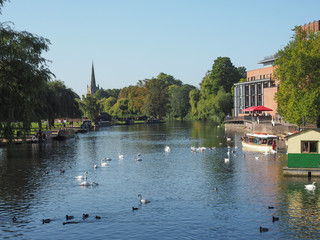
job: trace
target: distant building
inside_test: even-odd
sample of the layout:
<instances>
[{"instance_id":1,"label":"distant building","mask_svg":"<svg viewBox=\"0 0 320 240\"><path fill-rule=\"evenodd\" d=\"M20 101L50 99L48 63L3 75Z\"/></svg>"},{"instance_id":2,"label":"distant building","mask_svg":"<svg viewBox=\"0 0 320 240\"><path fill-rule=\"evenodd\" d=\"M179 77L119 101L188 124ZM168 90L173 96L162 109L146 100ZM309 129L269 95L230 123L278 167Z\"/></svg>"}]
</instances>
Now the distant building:
<instances>
[{"instance_id":1,"label":"distant building","mask_svg":"<svg viewBox=\"0 0 320 240\"><path fill-rule=\"evenodd\" d=\"M92 66L91 79L90 86L87 85L87 94L93 94L97 91L99 90L99 84L97 87L96 84L94 70L94 66L92 62Z\"/></svg>"},{"instance_id":2,"label":"distant building","mask_svg":"<svg viewBox=\"0 0 320 240\"><path fill-rule=\"evenodd\" d=\"M277 85L278 81L273 80L273 71L274 69L273 64L275 60L275 55L271 55L273 56L265 57L261 62L260 60L259 64L263 64L264 67L259 69L247 71L247 81L240 83L234 84L234 116L238 116L242 114L242 109L244 109L253 106L258 106L262 105L266 107L270 108L274 111L268 113L274 116L276 111L277 107L274 100L273 101L274 94L277 90Z\"/></svg>"},{"instance_id":3,"label":"distant building","mask_svg":"<svg viewBox=\"0 0 320 240\"><path fill-rule=\"evenodd\" d=\"M275 54L270 56L266 57L258 64L263 64L263 68L247 71L247 81L240 83L234 84L234 118L243 115L242 110L249 107L262 105L269 108L274 111L268 112L271 116L277 119L278 116L277 111L277 103L274 99L275 95L278 90L279 81L273 78L273 73L275 68L273 65L276 58ZM302 30L305 30L311 32L320 32L320 20L318 20L301 26Z\"/></svg>"}]
</instances>

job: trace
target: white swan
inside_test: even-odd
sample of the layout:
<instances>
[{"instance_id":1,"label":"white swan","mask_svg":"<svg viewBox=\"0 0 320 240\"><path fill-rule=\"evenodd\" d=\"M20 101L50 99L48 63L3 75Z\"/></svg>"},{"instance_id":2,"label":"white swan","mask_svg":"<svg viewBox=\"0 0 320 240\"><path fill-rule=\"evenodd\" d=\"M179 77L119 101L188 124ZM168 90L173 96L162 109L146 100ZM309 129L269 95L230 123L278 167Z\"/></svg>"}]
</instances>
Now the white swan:
<instances>
[{"instance_id":1,"label":"white swan","mask_svg":"<svg viewBox=\"0 0 320 240\"><path fill-rule=\"evenodd\" d=\"M124 157L124 155L121 155L119 152L119 159L123 159Z\"/></svg>"},{"instance_id":2,"label":"white swan","mask_svg":"<svg viewBox=\"0 0 320 240\"><path fill-rule=\"evenodd\" d=\"M89 183L87 180L87 176L85 176L85 181L84 181L79 185L81 186L85 186L83 187L90 186L95 186L100 185L98 183L94 182Z\"/></svg>"},{"instance_id":3,"label":"white swan","mask_svg":"<svg viewBox=\"0 0 320 240\"><path fill-rule=\"evenodd\" d=\"M88 173L89 172L84 172L84 175L82 175L75 177L77 180L81 180L85 178L85 177Z\"/></svg>"},{"instance_id":4,"label":"white swan","mask_svg":"<svg viewBox=\"0 0 320 240\"><path fill-rule=\"evenodd\" d=\"M229 163L230 162L230 158L225 158L225 163Z\"/></svg>"},{"instance_id":5,"label":"white swan","mask_svg":"<svg viewBox=\"0 0 320 240\"><path fill-rule=\"evenodd\" d=\"M101 167L107 167L108 165L108 163L104 162L101 160Z\"/></svg>"},{"instance_id":6,"label":"white swan","mask_svg":"<svg viewBox=\"0 0 320 240\"><path fill-rule=\"evenodd\" d=\"M231 138L229 137L227 137L227 141L231 141Z\"/></svg>"},{"instance_id":7,"label":"white swan","mask_svg":"<svg viewBox=\"0 0 320 240\"><path fill-rule=\"evenodd\" d=\"M316 182L314 182L311 184L305 185L305 189L310 191L314 191L316 189L316 185L315 187Z\"/></svg>"},{"instance_id":8,"label":"white swan","mask_svg":"<svg viewBox=\"0 0 320 240\"><path fill-rule=\"evenodd\" d=\"M142 195L140 194L138 194L138 196L140 199L140 203L142 204L146 204L151 202L152 201L142 198Z\"/></svg>"},{"instance_id":9,"label":"white swan","mask_svg":"<svg viewBox=\"0 0 320 240\"><path fill-rule=\"evenodd\" d=\"M164 152L170 152L171 150L169 146L167 146L169 145L165 146L164 150L166 151Z\"/></svg>"}]
</instances>

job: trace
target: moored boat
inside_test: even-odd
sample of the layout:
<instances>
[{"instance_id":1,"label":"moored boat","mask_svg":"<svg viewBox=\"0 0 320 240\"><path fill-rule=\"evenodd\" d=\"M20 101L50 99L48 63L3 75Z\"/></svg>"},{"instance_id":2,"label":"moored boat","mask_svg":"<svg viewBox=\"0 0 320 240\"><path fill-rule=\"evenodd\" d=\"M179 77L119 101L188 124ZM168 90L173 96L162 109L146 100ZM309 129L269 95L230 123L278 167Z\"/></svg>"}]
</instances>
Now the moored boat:
<instances>
[{"instance_id":1,"label":"moored boat","mask_svg":"<svg viewBox=\"0 0 320 240\"><path fill-rule=\"evenodd\" d=\"M72 128L67 128L63 129L58 130L58 132L54 135L53 139L58 140L62 140L75 137L75 130Z\"/></svg>"},{"instance_id":2,"label":"moored boat","mask_svg":"<svg viewBox=\"0 0 320 240\"><path fill-rule=\"evenodd\" d=\"M263 133L247 133L242 139L242 144L243 148L250 150L264 152L271 152L275 150L276 148L276 142L277 136Z\"/></svg>"}]
</instances>

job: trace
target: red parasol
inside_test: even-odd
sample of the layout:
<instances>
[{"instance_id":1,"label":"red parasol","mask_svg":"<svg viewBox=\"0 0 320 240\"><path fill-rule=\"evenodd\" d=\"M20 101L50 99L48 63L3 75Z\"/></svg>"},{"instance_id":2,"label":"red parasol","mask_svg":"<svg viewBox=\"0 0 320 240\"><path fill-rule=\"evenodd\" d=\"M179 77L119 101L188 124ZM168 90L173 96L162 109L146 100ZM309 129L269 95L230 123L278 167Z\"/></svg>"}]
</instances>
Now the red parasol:
<instances>
[{"instance_id":1,"label":"red parasol","mask_svg":"<svg viewBox=\"0 0 320 240\"><path fill-rule=\"evenodd\" d=\"M247 108L242 110L243 112L258 111L273 111L273 110L264 106L251 106L253 107L249 107Z\"/></svg>"}]
</instances>

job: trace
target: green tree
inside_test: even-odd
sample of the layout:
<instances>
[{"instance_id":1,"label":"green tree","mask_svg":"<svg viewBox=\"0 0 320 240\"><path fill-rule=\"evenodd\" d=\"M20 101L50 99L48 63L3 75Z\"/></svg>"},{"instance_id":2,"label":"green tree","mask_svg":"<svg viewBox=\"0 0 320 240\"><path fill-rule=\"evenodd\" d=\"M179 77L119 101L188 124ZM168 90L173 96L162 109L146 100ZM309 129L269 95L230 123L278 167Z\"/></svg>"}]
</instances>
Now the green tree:
<instances>
[{"instance_id":1,"label":"green tree","mask_svg":"<svg viewBox=\"0 0 320 240\"><path fill-rule=\"evenodd\" d=\"M157 79L164 81L167 86L173 85L182 86L182 82L181 81L176 79L172 76L164 73L162 71L157 77Z\"/></svg>"},{"instance_id":2,"label":"green tree","mask_svg":"<svg viewBox=\"0 0 320 240\"><path fill-rule=\"evenodd\" d=\"M123 118L128 116L128 106L129 100L125 98L121 98L123 99L118 99L116 103L112 108L112 116L116 117L117 118Z\"/></svg>"},{"instance_id":3,"label":"green tree","mask_svg":"<svg viewBox=\"0 0 320 240\"><path fill-rule=\"evenodd\" d=\"M244 69L243 67L237 68L232 64L231 60L227 57L218 57L214 62L213 66L211 71L207 73L200 84L201 88L201 91L206 95L214 94L215 96L221 87L223 87L226 92L231 92L231 87L232 89L233 84L239 82L240 78L242 78L244 73Z\"/></svg>"},{"instance_id":4,"label":"green tree","mask_svg":"<svg viewBox=\"0 0 320 240\"><path fill-rule=\"evenodd\" d=\"M109 89L105 90L101 88L102 89L99 89L96 93L95 91L94 95L96 98L96 99L100 100L104 98L106 98L113 97L117 99L120 91L120 89Z\"/></svg>"},{"instance_id":5,"label":"green tree","mask_svg":"<svg viewBox=\"0 0 320 240\"><path fill-rule=\"evenodd\" d=\"M84 116L93 121L94 121L98 118L100 111L101 113L102 108L95 97L94 95L88 94L86 98L83 94L82 99L83 100L77 99L80 109L82 112Z\"/></svg>"},{"instance_id":6,"label":"green tree","mask_svg":"<svg viewBox=\"0 0 320 240\"><path fill-rule=\"evenodd\" d=\"M276 98L278 105L278 112L288 121L301 126L303 116L306 117L307 122L312 123L319 119L320 113L320 35L317 33L310 33L303 31L300 27L296 27L293 38L284 49L279 50L277 54L277 58L275 62L276 68L275 67L274 77L280 81L279 88L275 98Z\"/></svg>"},{"instance_id":7,"label":"green tree","mask_svg":"<svg viewBox=\"0 0 320 240\"><path fill-rule=\"evenodd\" d=\"M167 84L162 80L156 79L155 78L148 80L149 79L144 80L145 86L146 95L145 96L146 98L144 106L144 111L145 111L147 115L160 119L166 115L168 102L169 104L168 95L168 91Z\"/></svg>"},{"instance_id":8,"label":"green tree","mask_svg":"<svg viewBox=\"0 0 320 240\"><path fill-rule=\"evenodd\" d=\"M169 98L171 110L171 114L175 117L179 117L181 119L185 118L191 108L189 96L189 92L193 89L195 89L195 87L190 85L185 85L179 86L175 85L171 85L169 88Z\"/></svg>"},{"instance_id":9,"label":"green tree","mask_svg":"<svg viewBox=\"0 0 320 240\"><path fill-rule=\"evenodd\" d=\"M108 114L112 115L112 108L116 103L117 102L116 98L112 97L108 97L110 98L104 98L100 100L98 100L98 103L102 106L102 110L103 112L107 112Z\"/></svg>"},{"instance_id":10,"label":"green tree","mask_svg":"<svg viewBox=\"0 0 320 240\"><path fill-rule=\"evenodd\" d=\"M47 66L47 60L41 56L43 52L48 51L49 40L32 34L25 31L21 32L14 31L8 24L0 24L0 103L1 107L0 114L0 120L1 124L0 129L6 139L12 139L13 133L13 122L21 122L23 127L22 131L27 131L32 121L37 120L36 108L41 108L42 103L43 91L46 83L53 75Z\"/></svg>"},{"instance_id":11,"label":"green tree","mask_svg":"<svg viewBox=\"0 0 320 240\"><path fill-rule=\"evenodd\" d=\"M191 118L198 119L198 103L200 100L200 90L196 88L189 92L189 100L191 108L190 112L189 113L191 116Z\"/></svg>"}]
</instances>

